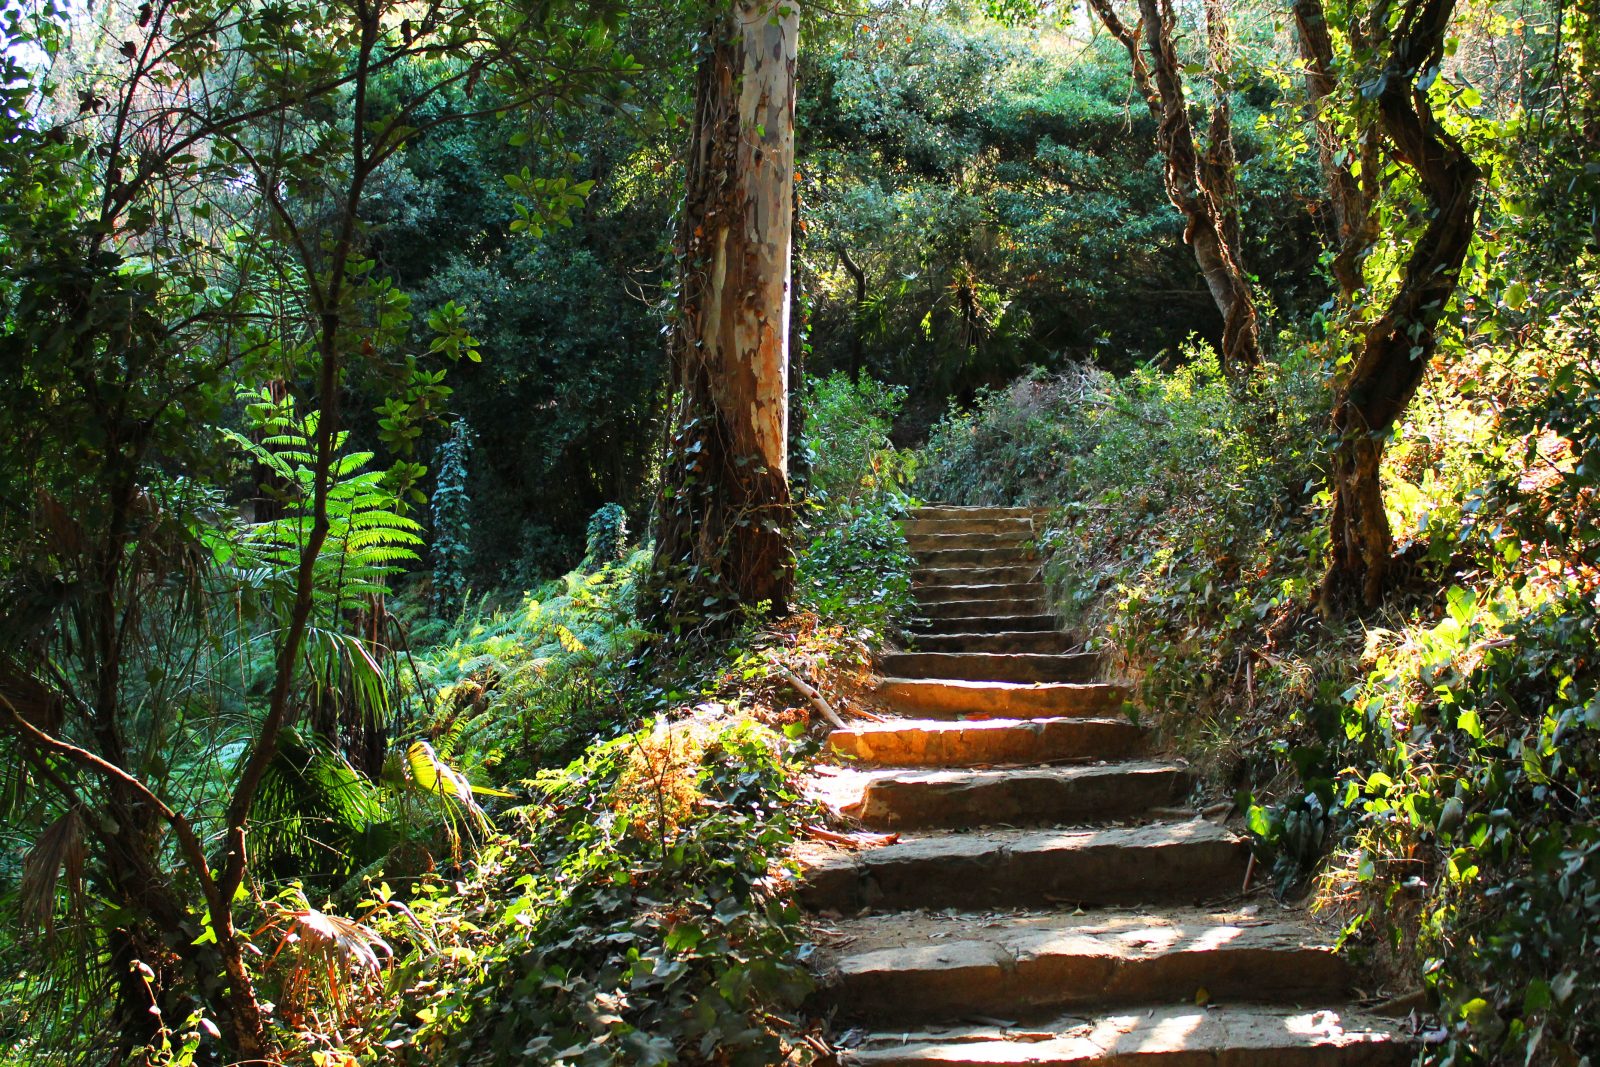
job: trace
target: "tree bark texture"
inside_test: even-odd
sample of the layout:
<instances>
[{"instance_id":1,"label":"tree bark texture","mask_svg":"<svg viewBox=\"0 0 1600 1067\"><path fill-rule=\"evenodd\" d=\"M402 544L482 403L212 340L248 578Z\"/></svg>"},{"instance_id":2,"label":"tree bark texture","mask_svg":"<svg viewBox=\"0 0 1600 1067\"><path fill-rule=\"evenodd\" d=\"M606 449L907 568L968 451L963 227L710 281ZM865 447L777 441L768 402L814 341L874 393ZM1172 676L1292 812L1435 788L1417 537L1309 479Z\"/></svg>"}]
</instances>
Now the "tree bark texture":
<instances>
[{"instance_id":1,"label":"tree bark texture","mask_svg":"<svg viewBox=\"0 0 1600 1067\"><path fill-rule=\"evenodd\" d=\"M1377 237L1376 214L1372 211L1378 171L1378 137L1364 130L1350 152L1361 163L1359 179L1345 160L1342 137L1329 113L1336 102L1337 81L1333 45L1322 0L1295 0L1292 7L1311 109L1312 126L1336 231L1337 247L1331 269L1343 297L1347 302L1365 286L1360 261Z\"/></svg>"},{"instance_id":2,"label":"tree bark texture","mask_svg":"<svg viewBox=\"0 0 1600 1067\"><path fill-rule=\"evenodd\" d=\"M1332 424L1340 440L1333 462L1332 558L1324 590L1324 606L1336 606L1357 597L1368 608L1379 605L1389 585L1393 550L1392 535L1383 506L1380 471L1384 443L1421 383L1437 343L1437 327L1455 290L1473 236L1478 207L1481 172L1458 141L1442 127L1431 111L1426 90L1417 88L1417 76L1441 63L1454 0L1409 0L1395 31L1377 99L1379 123L1396 157L1416 172L1433 213L1424 233L1414 242L1399 287L1382 314L1366 328L1354 364L1340 382Z\"/></svg>"},{"instance_id":3,"label":"tree bark texture","mask_svg":"<svg viewBox=\"0 0 1600 1067\"><path fill-rule=\"evenodd\" d=\"M1222 364L1231 375L1246 373L1259 363L1259 325L1248 278L1241 261L1234 155L1225 74L1229 36L1221 0L1208 0L1206 8L1213 76L1218 88L1218 105L1211 117L1207 149L1203 156L1197 147L1173 39L1176 17L1172 0L1139 0L1140 24L1132 29L1120 20L1110 0L1088 0L1099 19L1129 53L1134 82L1158 124L1158 143L1165 161L1164 180L1169 199L1185 219L1184 241L1190 246L1214 303L1223 317Z\"/></svg>"},{"instance_id":4,"label":"tree bark texture","mask_svg":"<svg viewBox=\"0 0 1600 1067\"><path fill-rule=\"evenodd\" d=\"M766 603L774 615L786 612L793 574L787 444L797 7L779 0L738 0L716 22L698 73L697 107L676 251L680 262L679 308L671 339L672 381L675 397L658 517L658 617L673 626L715 626L737 607Z\"/></svg>"}]
</instances>

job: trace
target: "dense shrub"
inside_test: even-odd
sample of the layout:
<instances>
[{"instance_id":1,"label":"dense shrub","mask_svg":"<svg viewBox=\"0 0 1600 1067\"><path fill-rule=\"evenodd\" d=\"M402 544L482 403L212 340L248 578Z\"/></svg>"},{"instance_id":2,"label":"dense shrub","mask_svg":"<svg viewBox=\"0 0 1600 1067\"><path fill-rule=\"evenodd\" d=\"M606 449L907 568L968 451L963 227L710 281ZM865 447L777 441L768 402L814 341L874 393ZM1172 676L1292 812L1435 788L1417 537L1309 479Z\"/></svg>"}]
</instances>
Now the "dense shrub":
<instances>
[{"instance_id":1,"label":"dense shrub","mask_svg":"<svg viewBox=\"0 0 1600 1067\"><path fill-rule=\"evenodd\" d=\"M588 574L575 572L531 592L509 605L466 611L452 624L433 622L421 626L414 638L420 646L409 681L413 708L423 719L428 735L451 751L474 753L474 762L503 766L500 773L526 777L541 768L564 765L592 742L629 726L645 710L639 702L627 700L627 665L646 636L634 617L634 586L649 564L649 553L640 549L619 564Z\"/></svg>"},{"instance_id":2,"label":"dense shrub","mask_svg":"<svg viewBox=\"0 0 1600 1067\"><path fill-rule=\"evenodd\" d=\"M888 434L905 395L904 389L884 386L867 377L854 381L840 372L827 378L808 381L807 418L802 445L810 472L809 492L802 505L802 541L797 557L796 601L826 619L880 635L890 631L911 605L910 573L913 563L896 520L910 503L904 487L913 469L911 455L894 449Z\"/></svg>"},{"instance_id":3,"label":"dense shrub","mask_svg":"<svg viewBox=\"0 0 1600 1067\"><path fill-rule=\"evenodd\" d=\"M362 936L380 940L396 953L383 985L344 1032L300 1035L308 1052L323 1046L338 1064L354 1052L366 1062L453 1064L534 1063L644 1067L688 1061L765 1066L784 1058L770 1019L795 1007L809 986L798 957L799 913L780 893L781 860L795 832L785 740L750 720L701 716L669 723L663 720L597 746L566 768L539 776L536 801L501 818L509 834L489 842L459 878L427 876L407 895L377 883L361 908L368 917Z\"/></svg>"},{"instance_id":4,"label":"dense shrub","mask_svg":"<svg viewBox=\"0 0 1600 1067\"><path fill-rule=\"evenodd\" d=\"M601 506L590 518L586 530L585 564L591 567L603 567L623 559L626 555L628 538L628 523L626 511L620 505L613 502Z\"/></svg>"}]
</instances>

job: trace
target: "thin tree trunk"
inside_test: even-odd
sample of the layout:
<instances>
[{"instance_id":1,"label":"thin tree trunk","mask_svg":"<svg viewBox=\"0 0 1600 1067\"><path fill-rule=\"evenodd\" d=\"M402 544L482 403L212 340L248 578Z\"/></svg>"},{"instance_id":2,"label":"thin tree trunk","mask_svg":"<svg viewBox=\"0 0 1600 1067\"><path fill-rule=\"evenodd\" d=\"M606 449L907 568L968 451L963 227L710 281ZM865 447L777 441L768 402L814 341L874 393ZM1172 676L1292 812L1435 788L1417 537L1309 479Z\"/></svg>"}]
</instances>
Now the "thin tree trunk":
<instances>
[{"instance_id":1,"label":"thin tree trunk","mask_svg":"<svg viewBox=\"0 0 1600 1067\"><path fill-rule=\"evenodd\" d=\"M785 613L793 579L787 446L795 84L798 8L781 0L740 0L716 24L698 75L698 101L678 243L682 274L671 355L676 401L660 507L656 570L661 590L656 610L667 625L716 628L732 619L735 607L765 604L770 615Z\"/></svg>"},{"instance_id":2,"label":"thin tree trunk","mask_svg":"<svg viewBox=\"0 0 1600 1067\"><path fill-rule=\"evenodd\" d=\"M1338 245L1331 268L1343 298L1348 302L1365 286L1360 260L1377 237L1376 217L1372 210L1378 171L1378 138L1374 135L1361 135L1352 152L1361 162L1360 179L1343 160L1345 145L1328 112L1335 103L1337 84L1332 41L1322 0L1295 0L1292 7L1305 73L1305 79L1320 164L1334 218Z\"/></svg>"},{"instance_id":3,"label":"thin tree trunk","mask_svg":"<svg viewBox=\"0 0 1600 1067\"><path fill-rule=\"evenodd\" d=\"M859 383L864 363L864 342L865 314L867 299L867 283L864 271L852 258L847 248L841 244L837 249L841 264L852 279L854 295L849 372L852 381Z\"/></svg>"},{"instance_id":4,"label":"thin tree trunk","mask_svg":"<svg viewBox=\"0 0 1600 1067\"><path fill-rule=\"evenodd\" d=\"M1197 149L1173 39L1176 17L1171 0L1139 0L1140 26L1130 29L1117 15L1110 0L1088 0L1099 19L1129 53L1134 82L1158 124L1158 143L1165 161L1164 180L1169 199L1185 219L1184 241L1190 245L1214 303L1223 317L1222 363L1231 375L1246 374L1259 363L1259 325L1248 277L1240 259L1235 163L1226 93L1225 55L1213 56L1213 77L1219 84L1219 104L1211 119L1209 153L1203 157ZM1228 47L1226 15L1215 0L1207 0L1208 33L1213 47Z\"/></svg>"},{"instance_id":5,"label":"thin tree trunk","mask_svg":"<svg viewBox=\"0 0 1600 1067\"><path fill-rule=\"evenodd\" d=\"M1340 384L1332 422L1340 440L1333 462L1332 558L1322 594L1325 610L1357 597L1368 609L1380 603L1388 587L1393 553L1392 535L1383 505L1380 471L1384 442L1421 383L1437 343L1437 327L1455 290L1475 228L1481 172L1456 139L1435 119L1424 91L1414 85L1419 74L1442 62L1445 36L1453 9L1453 0L1411 0L1397 26L1377 103L1381 127L1397 157L1416 172L1434 213L1423 235L1414 243L1399 288L1380 317L1367 328L1354 364Z\"/></svg>"}]
</instances>

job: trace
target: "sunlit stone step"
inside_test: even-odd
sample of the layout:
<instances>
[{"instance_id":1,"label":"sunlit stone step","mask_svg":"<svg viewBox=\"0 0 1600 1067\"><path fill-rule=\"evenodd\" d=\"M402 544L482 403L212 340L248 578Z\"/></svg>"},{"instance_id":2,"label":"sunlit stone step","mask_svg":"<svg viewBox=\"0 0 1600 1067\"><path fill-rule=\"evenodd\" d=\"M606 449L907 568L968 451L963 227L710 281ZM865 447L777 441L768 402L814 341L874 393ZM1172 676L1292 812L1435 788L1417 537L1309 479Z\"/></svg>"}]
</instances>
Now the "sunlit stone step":
<instances>
[{"instance_id":1,"label":"sunlit stone step","mask_svg":"<svg viewBox=\"0 0 1600 1067\"><path fill-rule=\"evenodd\" d=\"M913 555L962 549L1009 549L1018 552L1035 539L1035 532L1032 527L1018 524L1001 530L990 530L973 532L938 528L904 529L908 545Z\"/></svg>"},{"instance_id":2,"label":"sunlit stone step","mask_svg":"<svg viewBox=\"0 0 1600 1067\"><path fill-rule=\"evenodd\" d=\"M1188 790L1191 779L1188 768L1172 763L1120 762L1103 765L1046 766L976 769L912 769L850 770L817 776L818 785L827 787L819 797L837 810L872 829L885 831L1004 825L1074 824L1139 815L1154 807L1172 804Z\"/></svg>"},{"instance_id":3,"label":"sunlit stone step","mask_svg":"<svg viewBox=\"0 0 1600 1067\"><path fill-rule=\"evenodd\" d=\"M902 528L908 539L925 535L944 536L963 534L1009 534L1033 538L1035 531L1035 525L1031 517L1017 516L983 517L940 516L927 518L915 517L901 520Z\"/></svg>"},{"instance_id":4,"label":"sunlit stone step","mask_svg":"<svg viewBox=\"0 0 1600 1067\"><path fill-rule=\"evenodd\" d=\"M974 632L1018 632L1023 631L1056 632L1057 619L1052 615L1040 613L1036 605L1020 613L1005 612L993 614L955 614L941 618L925 618L913 620L911 628L915 639L917 634L952 634Z\"/></svg>"},{"instance_id":5,"label":"sunlit stone step","mask_svg":"<svg viewBox=\"0 0 1600 1067\"><path fill-rule=\"evenodd\" d=\"M947 604L980 601L1011 600L1043 604L1044 590L1043 584L1029 579L1005 582L978 582L918 587L914 595L918 606L924 610Z\"/></svg>"},{"instance_id":6,"label":"sunlit stone step","mask_svg":"<svg viewBox=\"0 0 1600 1067\"><path fill-rule=\"evenodd\" d=\"M1045 718L1000 718L980 720L894 720L834 731L829 735L829 748L837 755L871 766L931 767L968 767L1007 763L1048 763L1072 760L1127 758L1143 750L1143 732L1126 718Z\"/></svg>"},{"instance_id":7,"label":"sunlit stone step","mask_svg":"<svg viewBox=\"0 0 1600 1067\"><path fill-rule=\"evenodd\" d=\"M912 571L913 586L932 594L935 590L956 586L1019 585L1035 585L1039 577L1039 569L1036 563L1025 562L998 566L973 566L969 565L933 568L923 567Z\"/></svg>"},{"instance_id":8,"label":"sunlit stone step","mask_svg":"<svg viewBox=\"0 0 1600 1067\"><path fill-rule=\"evenodd\" d=\"M928 621L957 620L974 620L1023 615L1037 615L1043 612L1045 606L1041 590L1022 596L1006 596L983 599L957 599L934 603L920 602L911 609L917 618Z\"/></svg>"},{"instance_id":9,"label":"sunlit stone step","mask_svg":"<svg viewBox=\"0 0 1600 1067\"><path fill-rule=\"evenodd\" d=\"M885 677L875 690L878 699L893 710L908 714L931 717L987 714L1002 717L1096 715L1121 710L1126 700L1126 690L1122 686L1100 683L1047 682L1043 683Z\"/></svg>"},{"instance_id":10,"label":"sunlit stone step","mask_svg":"<svg viewBox=\"0 0 1600 1067\"><path fill-rule=\"evenodd\" d=\"M923 568L980 567L1006 566L1032 564L1037 568L1037 556L1030 550L1019 544L962 548L955 547L933 548L913 552L917 565Z\"/></svg>"},{"instance_id":11,"label":"sunlit stone step","mask_svg":"<svg viewBox=\"0 0 1600 1067\"><path fill-rule=\"evenodd\" d=\"M1048 509L1022 506L969 506L936 504L920 506L910 509L910 517L914 519L955 520L1010 518L1033 519L1044 515Z\"/></svg>"},{"instance_id":12,"label":"sunlit stone step","mask_svg":"<svg viewBox=\"0 0 1600 1067\"><path fill-rule=\"evenodd\" d=\"M1248 853L1247 841L1223 828L1199 819L1183 822L1160 822L1141 826L935 834L908 838L881 847L851 850L818 846L799 850L805 877L799 896L807 906L850 914L868 905L874 909L1028 907L1055 905L1134 905L1154 903L1197 903L1239 892Z\"/></svg>"},{"instance_id":13,"label":"sunlit stone step","mask_svg":"<svg viewBox=\"0 0 1600 1067\"><path fill-rule=\"evenodd\" d=\"M1399 1067L1410 1063L1415 1050L1399 1037L1392 1021L1345 1011L1293 1009L1245 1005L1208 1007L1188 1005L1105 1013L1089 1017L1070 1017L1035 1026L957 1026L917 1032L898 1030L871 1036L839 1058L843 1067L1083 1067L1091 1064L1100 1067Z\"/></svg>"},{"instance_id":14,"label":"sunlit stone step","mask_svg":"<svg viewBox=\"0 0 1600 1067\"><path fill-rule=\"evenodd\" d=\"M902 1023L987 1014L1010 1018L1043 1010L1100 1008L1162 1002L1193 1005L1202 990L1207 1002L1251 1001L1290 1004L1347 999L1353 990L1350 964L1332 951L1329 937L1303 923L1234 912L1175 909L1156 914L1111 910L995 915L990 913L877 915L830 924L820 952L825 999L847 1018Z\"/></svg>"},{"instance_id":15,"label":"sunlit stone step","mask_svg":"<svg viewBox=\"0 0 1600 1067\"><path fill-rule=\"evenodd\" d=\"M1099 658L1091 653L918 652L886 654L879 659L879 668L885 674L900 678L953 679L1031 683L1040 682L1081 682L1091 678Z\"/></svg>"},{"instance_id":16,"label":"sunlit stone step","mask_svg":"<svg viewBox=\"0 0 1600 1067\"><path fill-rule=\"evenodd\" d=\"M980 653L1013 654L1067 653L1074 650L1075 643L1068 634L1045 627L1031 630L1004 630L988 633L979 632L927 633L913 637L914 651L926 653Z\"/></svg>"}]
</instances>

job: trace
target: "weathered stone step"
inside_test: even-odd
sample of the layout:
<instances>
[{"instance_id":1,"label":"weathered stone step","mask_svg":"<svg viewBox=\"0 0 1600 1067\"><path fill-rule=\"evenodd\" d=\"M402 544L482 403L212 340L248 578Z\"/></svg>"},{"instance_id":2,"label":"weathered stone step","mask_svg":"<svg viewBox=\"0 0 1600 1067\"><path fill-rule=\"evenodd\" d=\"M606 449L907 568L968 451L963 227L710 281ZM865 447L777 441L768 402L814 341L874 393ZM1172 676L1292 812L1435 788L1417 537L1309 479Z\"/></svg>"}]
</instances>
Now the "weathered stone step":
<instances>
[{"instance_id":1,"label":"weathered stone step","mask_svg":"<svg viewBox=\"0 0 1600 1067\"><path fill-rule=\"evenodd\" d=\"M953 615L946 617L913 619L911 628L914 633L942 635L947 634L1012 632L1030 631L1055 633L1057 621L1053 615L1039 613L1036 607L1032 612L1015 614L977 615Z\"/></svg>"},{"instance_id":2,"label":"weathered stone step","mask_svg":"<svg viewBox=\"0 0 1600 1067\"><path fill-rule=\"evenodd\" d=\"M902 529L908 538L926 535L945 536L964 534L1001 534L1022 535L1030 540L1035 534L1034 521L1029 517L1008 516L1002 517L967 517L951 516L932 518L909 518L901 521Z\"/></svg>"},{"instance_id":3,"label":"weathered stone step","mask_svg":"<svg viewBox=\"0 0 1600 1067\"><path fill-rule=\"evenodd\" d=\"M1016 585L1034 585L1039 578L1039 567L1032 562L999 566L965 566L932 568L924 567L913 570L911 575L914 586L929 590L961 586Z\"/></svg>"},{"instance_id":4,"label":"weathered stone step","mask_svg":"<svg viewBox=\"0 0 1600 1067\"><path fill-rule=\"evenodd\" d=\"M902 713L928 717L984 714L1005 717L1100 715L1120 710L1126 699L1126 690L1121 686L1103 683L1046 682L1038 683L885 677L877 688L876 695L890 709Z\"/></svg>"},{"instance_id":5,"label":"weathered stone step","mask_svg":"<svg viewBox=\"0 0 1600 1067\"><path fill-rule=\"evenodd\" d=\"M1019 550L1026 544L1034 540L1035 534L1031 528L1016 527L1009 530L977 532L952 532L903 530L912 554L917 555L927 552L962 549L1004 549Z\"/></svg>"},{"instance_id":6,"label":"weathered stone step","mask_svg":"<svg viewBox=\"0 0 1600 1067\"><path fill-rule=\"evenodd\" d=\"M1108 1013L1092 1018L1070 1017L1039 1026L1011 1027L980 1026L911 1033L900 1031L871 1036L858 1047L841 1055L844 1067L992 1067L1025 1064L1035 1067L1240 1067L1399 1067L1410 1062L1415 1050L1397 1035L1393 1022L1350 1011L1311 1011L1247 1005L1179 1006Z\"/></svg>"},{"instance_id":7,"label":"weathered stone step","mask_svg":"<svg viewBox=\"0 0 1600 1067\"><path fill-rule=\"evenodd\" d=\"M994 719L973 721L947 720L897 720L831 732L828 743L834 752L867 765L913 767L966 767L1008 763L1046 763L1094 758L1120 759L1142 752L1143 731L1125 718L1073 718Z\"/></svg>"},{"instance_id":8,"label":"weathered stone step","mask_svg":"<svg viewBox=\"0 0 1600 1067\"><path fill-rule=\"evenodd\" d=\"M930 568L973 566L1006 566L1024 564L1037 564L1037 555L1020 544L963 548L934 548L912 553L919 567Z\"/></svg>"},{"instance_id":9,"label":"weathered stone step","mask_svg":"<svg viewBox=\"0 0 1600 1067\"><path fill-rule=\"evenodd\" d=\"M1038 629L992 632L961 632L919 635L914 638L915 651L933 653L994 653L1007 654L1030 653L1066 653L1074 650L1076 644L1069 635L1052 629Z\"/></svg>"},{"instance_id":10,"label":"weathered stone step","mask_svg":"<svg viewBox=\"0 0 1600 1067\"><path fill-rule=\"evenodd\" d=\"M1007 600L1028 602L1035 604L1043 604L1044 588L1041 582L1026 579L1006 582L977 582L918 587L914 595L918 604L927 608L953 603L985 602Z\"/></svg>"},{"instance_id":11,"label":"weathered stone step","mask_svg":"<svg viewBox=\"0 0 1600 1067\"><path fill-rule=\"evenodd\" d=\"M886 675L905 678L1025 682L1083 682L1092 676L1099 657L1092 653L919 652L885 654L879 660L880 670Z\"/></svg>"},{"instance_id":12,"label":"weathered stone step","mask_svg":"<svg viewBox=\"0 0 1600 1067\"><path fill-rule=\"evenodd\" d=\"M934 504L921 506L910 509L910 517L917 519L1025 518L1030 519L1046 514L1048 509L1025 506L971 506Z\"/></svg>"},{"instance_id":13,"label":"weathered stone step","mask_svg":"<svg viewBox=\"0 0 1600 1067\"><path fill-rule=\"evenodd\" d=\"M1130 762L1099 765L974 769L842 771L828 775L829 799L843 813L876 830L898 830L1054 823L1080 823L1136 815L1178 799L1190 786L1190 774L1184 766L1167 763Z\"/></svg>"},{"instance_id":14,"label":"weathered stone step","mask_svg":"<svg viewBox=\"0 0 1600 1067\"><path fill-rule=\"evenodd\" d=\"M991 831L903 838L891 845L854 851L818 846L800 852L806 875L799 899L811 908L853 913L866 906L877 909L1027 907L1066 904L1085 906L1200 902L1240 891L1248 850L1246 840L1205 820L1070 830Z\"/></svg>"},{"instance_id":15,"label":"weathered stone step","mask_svg":"<svg viewBox=\"0 0 1600 1067\"><path fill-rule=\"evenodd\" d=\"M952 619L961 620L972 620L1021 615L1037 615L1044 611L1043 595L1041 590L1033 595L995 599L969 600L954 600L935 603L919 602L914 610L920 618L931 621Z\"/></svg>"},{"instance_id":16,"label":"weathered stone step","mask_svg":"<svg viewBox=\"0 0 1600 1067\"><path fill-rule=\"evenodd\" d=\"M1302 923L1224 912L1179 909L1157 915L1111 911L1019 915L878 915L836 923L827 933L840 948L821 950L823 997L843 1018L877 1023L932 1021L984 1014L1013 1018L1042 1011L1159 1003L1194 1004L1199 990L1216 1003L1243 1000L1280 1004L1337 1003L1349 997L1354 976L1347 961L1333 952L1326 938Z\"/></svg>"}]
</instances>

